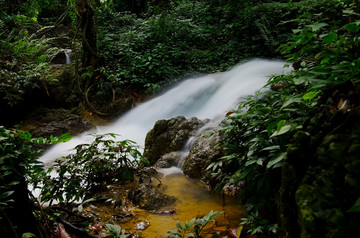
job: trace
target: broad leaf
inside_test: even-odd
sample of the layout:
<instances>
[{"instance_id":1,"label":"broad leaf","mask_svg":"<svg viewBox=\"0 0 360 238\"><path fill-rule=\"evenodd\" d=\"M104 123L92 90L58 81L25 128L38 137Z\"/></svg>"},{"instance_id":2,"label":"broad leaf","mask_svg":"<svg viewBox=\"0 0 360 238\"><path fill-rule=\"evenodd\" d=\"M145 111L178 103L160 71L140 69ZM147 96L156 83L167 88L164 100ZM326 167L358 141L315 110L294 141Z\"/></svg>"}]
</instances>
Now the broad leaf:
<instances>
[{"instance_id":1,"label":"broad leaf","mask_svg":"<svg viewBox=\"0 0 360 238\"><path fill-rule=\"evenodd\" d=\"M314 24L308 25L308 27L310 27L312 31L316 32L317 31L323 27L329 25L325 23L316 23Z\"/></svg>"},{"instance_id":2,"label":"broad leaf","mask_svg":"<svg viewBox=\"0 0 360 238\"><path fill-rule=\"evenodd\" d=\"M360 28L358 22L354 22L352 23L347 24L344 26L344 30L345 29L352 32L358 32Z\"/></svg>"},{"instance_id":3,"label":"broad leaf","mask_svg":"<svg viewBox=\"0 0 360 238\"><path fill-rule=\"evenodd\" d=\"M311 91L305 94L305 96L304 94L302 98L305 100L310 100L317 96L320 92L319 90L315 91Z\"/></svg>"},{"instance_id":4,"label":"broad leaf","mask_svg":"<svg viewBox=\"0 0 360 238\"><path fill-rule=\"evenodd\" d=\"M279 164L284 158L286 153L284 152L282 152L280 153L275 156L269 161L267 165L267 169L268 169L274 166L274 168L281 166Z\"/></svg>"},{"instance_id":5,"label":"broad leaf","mask_svg":"<svg viewBox=\"0 0 360 238\"><path fill-rule=\"evenodd\" d=\"M360 212L360 198L358 198L358 199L354 204L349 210L346 211L349 213L356 213Z\"/></svg>"},{"instance_id":6,"label":"broad leaf","mask_svg":"<svg viewBox=\"0 0 360 238\"><path fill-rule=\"evenodd\" d=\"M280 146L278 145L273 145L275 146L270 146L263 149L262 148L263 151L270 150L280 150Z\"/></svg>"},{"instance_id":7,"label":"broad leaf","mask_svg":"<svg viewBox=\"0 0 360 238\"><path fill-rule=\"evenodd\" d=\"M291 130L291 125L284 125L284 126L280 128L281 129L276 131L269 137L271 138L275 136L278 136L286 133Z\"/></svg>"},{"instance_id":8,"label":"broad leaf","mask_svg":"<svg viewBox=\"0 0 360 238\"><path fill-rule=\"evenodd\" d=\"M323 42L328 44L333 42L337 40L338 34L333 32L332 32L328 34L323 38Z\"/></svg>"}]
</instances>

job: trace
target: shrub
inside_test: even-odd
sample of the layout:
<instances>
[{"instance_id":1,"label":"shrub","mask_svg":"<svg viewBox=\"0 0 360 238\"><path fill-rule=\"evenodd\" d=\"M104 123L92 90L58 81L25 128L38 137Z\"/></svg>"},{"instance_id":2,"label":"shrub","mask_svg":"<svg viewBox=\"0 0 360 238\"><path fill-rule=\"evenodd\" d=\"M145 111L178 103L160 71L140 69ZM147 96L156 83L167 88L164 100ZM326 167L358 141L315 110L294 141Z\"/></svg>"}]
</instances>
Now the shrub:
<instances>
[{"instance_id":1,"label":"shrub","mask_svg":"<svg viewBox=\"0 0 360 238\"><path fill-rule=\"evenodd\" d=\"M84 200L98 189L102 189L108 182L121 182L132 179L134 170L140 163L148 164L148 162L137 149L135 142L128 140L120 141L116 141L112 139L105 139L108 137L116 138L115 134L97 135L91 144L81 144L75 147L76 153L60 159L56 160L55 165L48 170L48 180L45 180L42 189L41 197L43 201L51 201L56 200L60 202L68 202L80 200ZM56 172L56 177L50 175L52 171Z\"/></svg>"}]
</instances>

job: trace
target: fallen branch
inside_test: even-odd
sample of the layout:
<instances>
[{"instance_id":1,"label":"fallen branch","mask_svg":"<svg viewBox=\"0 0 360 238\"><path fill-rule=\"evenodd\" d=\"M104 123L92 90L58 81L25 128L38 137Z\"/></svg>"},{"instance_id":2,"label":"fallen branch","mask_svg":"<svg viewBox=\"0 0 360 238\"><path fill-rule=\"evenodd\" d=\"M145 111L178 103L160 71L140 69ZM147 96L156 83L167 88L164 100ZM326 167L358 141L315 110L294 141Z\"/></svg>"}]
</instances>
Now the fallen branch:
<instances>
[{"instance_id":1,"label":"fallen branch","mask_svg":"<svg viewBox=\"0 0 360 238\"><path fill-rule=\"evenodd\" d=\"M63 224L66 229L72 234L76 235L79 238L100 238L99 236L95 236L90 234L86 231L82 229L77 227L66 221L60 217L57 217L56 220L59 223Z\"/></svg>"}]
</instances>

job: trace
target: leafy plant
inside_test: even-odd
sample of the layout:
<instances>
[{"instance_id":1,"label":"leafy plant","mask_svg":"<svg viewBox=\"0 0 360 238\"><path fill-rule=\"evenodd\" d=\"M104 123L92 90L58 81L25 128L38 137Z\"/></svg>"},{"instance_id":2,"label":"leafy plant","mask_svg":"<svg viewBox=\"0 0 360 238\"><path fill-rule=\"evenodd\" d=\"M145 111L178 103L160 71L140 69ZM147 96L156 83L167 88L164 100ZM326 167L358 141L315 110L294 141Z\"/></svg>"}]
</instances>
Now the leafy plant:
<instances>
[{"instance_id":1,"label":"leafy plant","mask_svg":"<svg viewBox=\"0 0 360 238\"><path fill-rule=\"evenodd\" d=\"M293 14L302 14L306 9L302 5L309 5L315 9L320 6L327 6L329 1L322 0L314 1L291 2L237 1L185 1L171 1L166 7L159 9L156 3L149 1L147 10L141 18L131 12L119 11L111 7L100 6L97 10L99 48L107 61L105 77L109 79L113 86L128 85L148 89L149 94L153 92L151 85L164 85L175 78L180 78L189 73L196 72L212 72L227 69L247 57L274 57L275 49L290 37L290 32L285 30L292 28L293 23L281 24L281 21L291 20Z\"/></svg>"},{"instance_id":2,"label":"leafy plant","mask_svg":"<svg viewBox=\"0 0 360 238\"><path fill-rule=\"evenodd\" d=\"M358 38L360 33L360 21L346 22L350 16L354 15L358 16L359 14L355 12L350 8L346 8L342 11L345 17L341 18L341 21L334 24L321 21L309 24L305 24L302 28L296 29L292 38L288 43L281 46L280 50L287 54L289 60L295 62L297 69L294 73L293 80L296 84L309 85L311 90L317 90L350 82L354 84L358 82L360 73L359 48Z\"/></svg>"},{"instance_id":3,"label":"leafy plant","mask_svg":"<svg viewBox=\"0 0 360 238\"><path fill-rule=\"evenodd\" d=\"M265 231L269 231L272 233L276 234L278 225L276 224L270 224L270 222L268 220L264 219L262 219L258 211L254 211L256 212L252 212L245 217L246 218L241 218L241 222L240 225L245 225L247 228L249 234L253 235L257 234L261 234Z\"/></svg>"},{"instance_id":4,"label":"leafy plant","mask_svg":"<svg viewBox=\"0 0 360 238\"><path fill-rule=\"evenodd\" d=\"M68 135L64 135L60 138L51 137L51 140L40 138L32 138L30 133L15 129L10 129L0 126L0 216L3 224L8 225L2 230L5 236L10 237L16 237L26 232L30 232L38 235L42 232L37 229L39 225L33 213L32 202L30 202L31 193L29 190L29 186L35 187L45 179L45 172L43 168L43 164L37 160L37 155L41 152L33 147L34 144L49 144L68 140L72 137ZM17 215L21 213L21 218Z\"/></svg>"},{"instance_id":5,"label":"leafy plant","mask_svg":"<svg viewBox=\"0 0 360 238\"><path fill-rule=\"evenodd\" d=\"M42 188L42 201L49 201L57 200L60 202L64 201L68 202L84 199L97 189L101 189L107 182L114 181L118 181L131 180L133 176L133 170L141 163L148 164L148 162L137 149L136 143L130 140L115 141L116 135L109 132L109 134L97 135L91 144L83 144L76 146L76 153L57 160L55 165L47 173L56 172L57 176L53 178L49 178L44 184Z\"/></svg>"},{"instance_id":6,"label":"leafy plant","mask_svg":"<svg viewBox=\"0 0 360 238\"><path fill-rule=\"evenodd\" d=\"M219 215L223 213L224 212L210 211L209 213L201 218L195 219L197 218L193 218L190 222L185 222L184 225L180 225L182 224L178 221L177 220L176 226L177 228L172 230L167 233L169 237L176 238L183 238L187 237L192 238L202 238L201 234L206 225L211 222L215 221L214 218ZM212 236L217 238L217 235Z\"/></svg>"},{"instance_id":7,"label":"leafy plant","mask_svg":"<svg viewBox=\"0 0 360 238\"><path fill-rule=\"evenodd\" d=\"M118 225L106 224L107 232L108 235L104 237L109 238L125 238L128 236L124 234L127 232Z\"/></svg>"},{"instance_id":8,"label":"leafy plant","mask_svg":"<svg viewBox=\"0 0 360 238\"><path fill-rule=\"evenodd\" d=\"M33 148L33 144L51 144L63 142L70 140L71 136L68 134L64 134L59 137L55 137L51 136L50 139L38 138L32 138L30 133L15 129L7 129L0 125L0 149L1 153L0 162L0 171L2 171L0 175L0 191L2 192L0 195L0 206L11 206L14 201L11 197L14 193L14 189L12 189L22 181L17 179L25 179L27 184L36 187L38 183L40 183L44 177L45 173L43 169L43 164L37 160L36 156L40 154L41 151Z\"/></svg>"},{"instance_id":9,"label":"leafy plant","mask_svg":"<svg viewBox=\"0 0 360 238\"><path fill-rule=\"evenodd\" d=\"M301 129L309 114L314 109L323 93L324 89L342 84L354 84L358 82L358 39L359 30L357 21L350 23L344 23L348 19L319 19L314 23L309 22L309 18L299 18L299 29L294 31L294 37L286 44L280 47L287 56L290 62L294 62L294 69L289 75L277 76L270 78L268 85L282 84L277 91L264 91L248 98L245 102L241 103L238 109L228 113L227 122L222 131L225 136L224 144L227 154L218 161L211 164L208 168L220 182L218 188L220 189L227 183L241 188L241 200L246 203L244 208L250 215L242 220L242 224L246 225L247 231L253 234L272 232L276 232L276 225L269 225L275 222L276 217L267 215L276 213L278 191L281 183L281 168L283 160L287 157L287 150L294 132ZM346 9L342 12L346 15L357 15L352 10Z\"/></svg>"},{"instance_id":10,"label":"leafy plant","mask_svg":"<svg viewBox=\"0 0 360 238\"><path fill-rule=\"evenodd\" d=\"M31 25L35 23L27 17L22 15L15 15L13 19L15 26L11 32L6 32L2 38L0 34L0 49L1 57L0 64L1 68L0 73L0 99L3 104L13 107L22 103L24 99L36 90L44 86L48 75L48 63L53 56L58 52L55 47L51 47L50 43L50 39L42 38L40 40L41 33L44 28L39 28L37 24L36 27L37 31L31 30Z\"/></svg>"}]
</instances>

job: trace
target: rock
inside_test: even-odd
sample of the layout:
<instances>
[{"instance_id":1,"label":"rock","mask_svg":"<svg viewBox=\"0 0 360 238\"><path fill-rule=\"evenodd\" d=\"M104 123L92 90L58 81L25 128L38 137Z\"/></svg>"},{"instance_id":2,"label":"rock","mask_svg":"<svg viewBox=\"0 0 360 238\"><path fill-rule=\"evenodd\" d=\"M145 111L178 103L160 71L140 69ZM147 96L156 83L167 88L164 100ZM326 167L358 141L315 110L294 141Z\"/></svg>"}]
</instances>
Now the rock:
<instances>
[{"instance_id":1,"label":"rock","mask_svg":"<svg viewBox=\"0 0 360 238\"><path fill-rule=\"evenodd\" d=\"M174 203L176 199L175 197L164 194L160 192L152 186L148 184L141 184L140 186L135 188L131 191L129 193L129 198L133 203L133 204L138 206L143 209L148 210L157 210L161 208L162 207L168 206Z\"/></svg>"},{"instance_id":2,"label":"rock","mask_svg":"<svg viewBox=\"0 0 360 238\"><path fill-rule=\"evenodd\" d=\"M282 90L288 86L288 82L286 81L278 81L278 82L271 84L270 87L271 90L276 91L278 92Z\"/></svg>"},{"instance_id":3,"label":"rock","mask_svg":"<svg viewBox=\"0 0 360 238\"><path fill-rule=\"evenodd\" d=\"M148 132L145 140L145 144L144 155L149 161L151 165L155 164L159 160L161 156L170 152L177 151L181 150L183 148L190 137L196 134L196 131L204 125L205 121L200 120L195 117L188 119L182 116L174 118L167 120L160 120L156 122L152 130Z\"/></svg>"},{"instance_id":4,"label":"rock","mask_svg":"<svg viewBox=\"0 0 360 238\"><path fill-rule=\"evenodd\" d=\"M155 167L160 168L169 168L173 166L178 166L181 161L184 157L184 152L178 151L174 152L171 152L164 155L155 163Z\"/></svg>"},{"instance_id":5,"label":"rock","mask_svg":"<svg viewBox=\"0 0 360 238\"><path fill-rule=\"evenodd\" d=\"M33 137L44 137L48 138L52 135L55 136L59 136L65 133L70 133L71 135L75 135L90 129L94 127L90 122L83 119L77 112L73 110L57 109L39 109L39 110L30 115L31 120L27 122L29 125L22 125L30 127L29 131Z\"/></svg>"},{"instance_id":6,"label":"rock","mask_svg":"<svg viewBox=\"0 0 360 238\"><path fill-rule=\"evenodd\" d=\"M218 144L222 139L218 132L211 135L203 135L197 138L194 144L185 160L183 167L183 171L185 175L193 178L197 178L207 182L211 180L210 171L205 170L210 164L210 163L214 162L219 158L223 156L223 150Z\"/></svg>"},{"instance_id":7,"label":"rock","mask_svg":"<svg viewBox=\"0 0 360 238\"><path fill-rule=\"evenodd\" d=\"M51 103L52 105L58 106L73 107L78 105L80 101L80 97L73 92L73 88L75 75L74 68L70 65L51 65L49 69L50 72L48 77L52 80L48 80L46 84L47 92L49 99L50 99L47 104Z\"/></svg>"},{"instance_id":8,"label":"rock","mask_svg":"<svg viewBox=\"0 0 360 238\"><path fill-rule=\"evenodd\" d=\"M152 178L159 180L158 175L158 173L156 169L152 167L144 167L140 169L139 168L136 172L136 175L138 178L139 183L142 183L151 184L152 180Z\"/></svg>"},{"instance_id":9,"label":"rock","mask_svg":"<svg viewBox=\"0 0 360 238\"><path fill-rule=\"evenodd\" d=\"M50 62L52 64L64 64L68 63L66 61L66 55L64 51L62 50L61 50L56 54L54 56L54 58L53 56Z\"/></svg>"}]
</instances>

